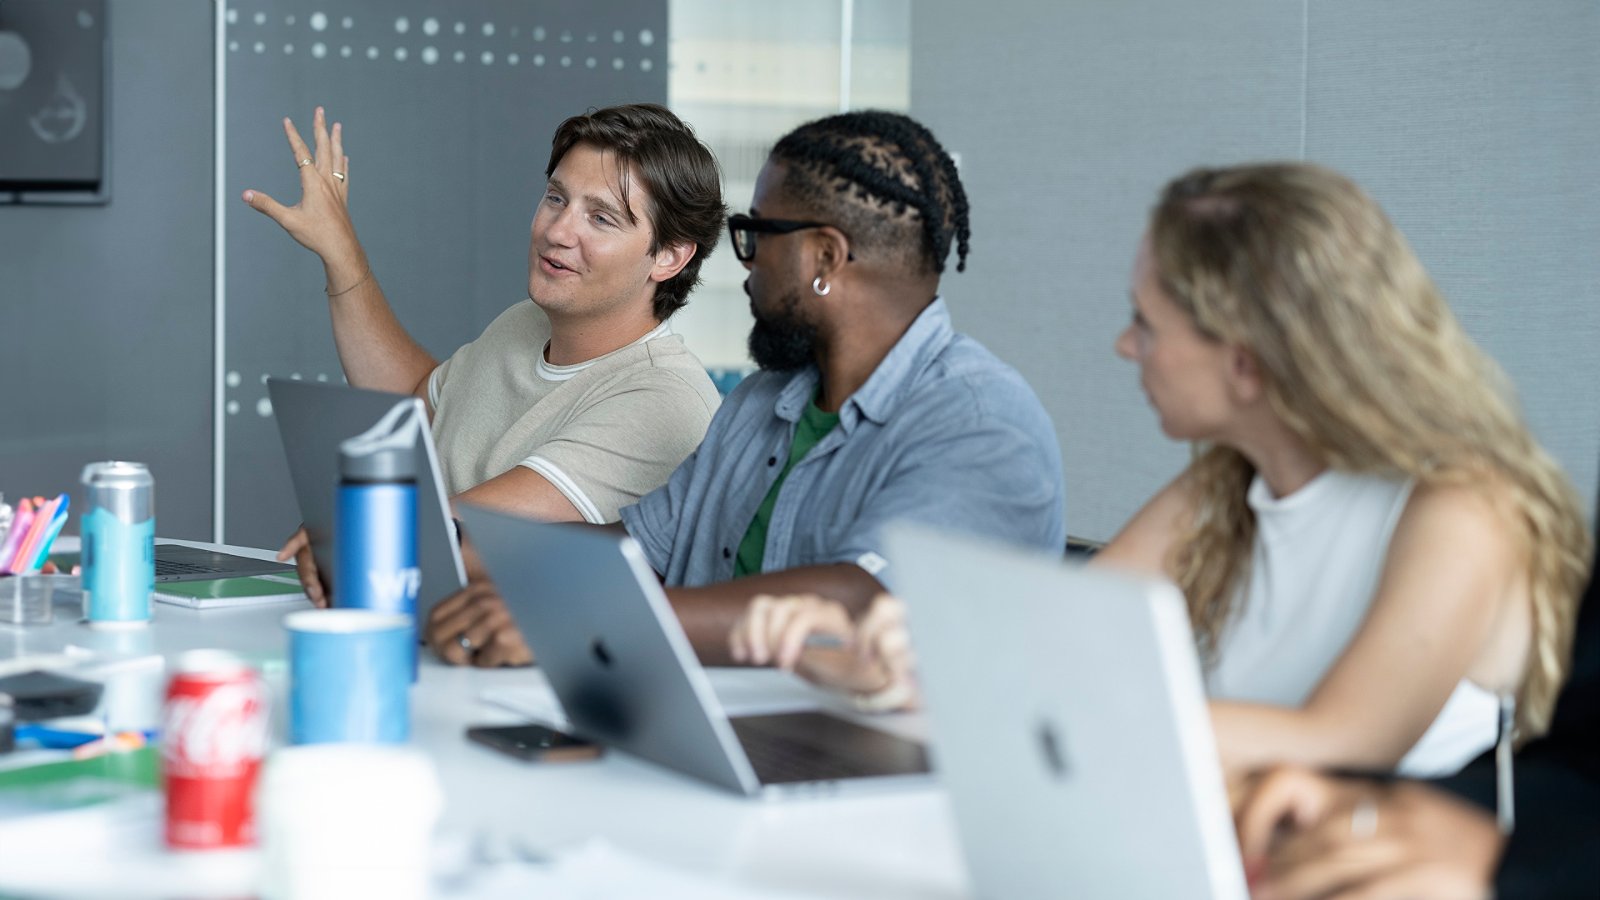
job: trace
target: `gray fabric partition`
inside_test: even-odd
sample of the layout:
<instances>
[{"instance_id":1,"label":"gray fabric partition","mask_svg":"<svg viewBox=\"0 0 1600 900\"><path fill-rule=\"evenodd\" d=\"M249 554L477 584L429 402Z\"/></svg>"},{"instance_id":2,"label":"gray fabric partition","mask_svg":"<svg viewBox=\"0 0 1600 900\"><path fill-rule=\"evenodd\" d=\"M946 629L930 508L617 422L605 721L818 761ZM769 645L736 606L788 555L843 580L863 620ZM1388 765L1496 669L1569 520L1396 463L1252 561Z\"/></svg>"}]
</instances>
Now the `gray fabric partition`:
<instances>
[{"instance_id":1,"label":"gray fabric partition","mask_svg":"<svg viewBox=\"0 0 1600 900\"><path fill-rule=\"evenodd\" d=\"M211 534L212 234L212 6L192 0L110 0L108 7L111 71L108 116L113 152L108 162L112 191L106 206L0 206L0 486L8 499L75 488L84 463L101 459L132 459L149 463L156 481L158 528L163 535L204 540ZM82 510L82 494L74 490L74 511ZM76 534L77 516L66 527Z\"/></svg>"},{"instance_id":2,"label":"gray fabric partition","mask_svg":"<svg viewBox=\"0 0 1600 900\"><path fill-rule=\"evenodd\" d=\"M959 157L973 208L973 254L968 274L947 276L945 287L957 324L1020 368L1052 412L1063 445L1070 533L1103 540L1187 461L1187 448L1165 440L1139 392L1135 367L1113 356L1110 344L1129 317L1127 274L1147 210L1163 182L1193 165L1303 157L1339 168L1366 185L1404 229L1471 333L1502 363L1519 389L1535 432L1564 464L1585 497L1594 497L1600 440L1600 357L1594 351L1600 331L1600 159L1595 155L1600 97L1600 9L1590 0L1528 4L1443 0L1399 4L1367 0L1237 0L1200 4L1174 0L999 2L973 17L970 2L919 0L912 8L912 108Z\"/></svg>"},{"instance_id":3,"label":"gray fabric partition","mask_svg":"<svg viewBox=\"0 0 1600 900\"><path fill-rule=\"evenodd\" d=\"M666 101L666 1L532 4L487 0L447 4L366 0L273 2L230 10L226 39L227 179L231 196L226 214L225 540L274 547L298 520L263 380L268 375L338 381L342 377L333 345L320 263L265 218L234 199L246 187L261 189L287 204L300 196L294 160L283 139L280 120L288 114L308 137L312 109L322 103L345 127L353 214L373 267L401 321L424 346L441 359L478 334L495 315L525 296L528 230L555 126L566 116L613 102Z\"/></svg>"}]
</instances>

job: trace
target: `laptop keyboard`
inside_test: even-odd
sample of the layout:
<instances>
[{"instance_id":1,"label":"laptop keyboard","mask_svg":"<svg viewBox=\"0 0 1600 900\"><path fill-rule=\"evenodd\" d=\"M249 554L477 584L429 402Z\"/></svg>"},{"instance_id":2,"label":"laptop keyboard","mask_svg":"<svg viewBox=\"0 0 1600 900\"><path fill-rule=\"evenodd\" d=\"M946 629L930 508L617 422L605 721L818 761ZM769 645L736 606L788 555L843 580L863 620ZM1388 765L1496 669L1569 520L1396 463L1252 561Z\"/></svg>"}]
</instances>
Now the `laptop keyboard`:
<instances>
[{"instance_id":1,"label":"laptop keyboard","mask_svg":"<svg viewBox=\"0 0 1600 900\"><path fill-rule=\"evenodd\" d=\"M260 560L203 549L177 545L157 545L154 563L156 581L202 580L294 572L293 566L272 561Z\"/></svg>"},{"instance_id":2,"label":"laptop keyboard","mask_svg":"<svg viewBox=\"0 0 1600 900\"><path fill-rule=\"evenodd\" d=\"M925 750L920 744L822 712L806 712L738 717L729 720L762 784L782 784L901 774L929 771Z\"/></svg>"},{"instance_id":3,"label":"laptop keyboard","mask_svg":"<svg viewBox=\"0 0 1600 900\"><path fill-rule=\"evenodd\" d=\"M155 571L156 577L179 575L206 574L218 573L223 575L227 571L213 566L202 565L174 560L158 558L155 561Z\"/></svg>"},{"instance_id":4,"label":"laptop keyboard","mask_svg":"<svg viewBox=\"0 0 1600 900\"><path fill-rule=\"evenodd\" d=\"M861 777L870 773L863 767L821 748L796 743L786 738L756 730L740 730L735 719L736 732L761 783L776 784Z\"/></svg>"}]
</instances>

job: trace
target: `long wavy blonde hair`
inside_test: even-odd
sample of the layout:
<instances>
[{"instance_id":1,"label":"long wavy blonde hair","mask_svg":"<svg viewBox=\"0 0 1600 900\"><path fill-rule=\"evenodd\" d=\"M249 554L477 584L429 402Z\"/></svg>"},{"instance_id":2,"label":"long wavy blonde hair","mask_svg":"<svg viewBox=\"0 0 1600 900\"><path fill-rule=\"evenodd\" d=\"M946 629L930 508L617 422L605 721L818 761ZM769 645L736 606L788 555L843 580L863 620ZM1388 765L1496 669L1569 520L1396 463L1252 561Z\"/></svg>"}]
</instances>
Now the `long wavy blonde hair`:
<instances>
[{"instance_id":1,"label":"long wavy blonde hair","mask_svg":"<svg viewBox=\"0 0 1600 900\"><path fill-rule=\"evenodd\" d=\"M1590 540L1575 493L1565 474L1529 434L1503 372L1466 335L1403 237L1375 202L1349 179L1318 166L1289 163L1194 171L1170 183L1151 217L1150 238L1156 270L1165 293L1191 316L1203 335L1247 348L1259 362L1272 410L1327 466L1344 471L1480 486L1510 522L1524 560L1532 603L1533 638L1518 694L1518 724L1524 740L1544 733L1569 664L1576 607L1588 568ZM1255 467L1232 447L1201 445L1187 475L1197 503L1172 559L1204 657L1213 659L1221 632L1235 612L1257 525L1245 497Z\"/></svg>"}]
</instances>

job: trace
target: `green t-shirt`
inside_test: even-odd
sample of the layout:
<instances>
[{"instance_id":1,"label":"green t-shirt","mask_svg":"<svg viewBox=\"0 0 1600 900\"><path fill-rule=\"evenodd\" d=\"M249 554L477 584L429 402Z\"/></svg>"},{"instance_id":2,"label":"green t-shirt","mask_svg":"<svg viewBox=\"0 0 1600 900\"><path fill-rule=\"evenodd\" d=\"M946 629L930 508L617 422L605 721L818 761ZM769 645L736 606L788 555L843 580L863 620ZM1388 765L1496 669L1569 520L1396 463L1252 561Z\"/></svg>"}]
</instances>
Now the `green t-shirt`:
<instances>
[{"instance_id":1,"label":"green t-shirt","mask_svg":"<svg viewBox=\"0 0 1600 900\"><path fill-rule=\"evenodd\" d=\"M826 412L818 408L814 396L804 410L797 424L786 465L765 496L739 545L735 562L734 577L761 573L769 524L781 489L793 467L838 424L840 414Z\"/></svg>"}]
</instances>

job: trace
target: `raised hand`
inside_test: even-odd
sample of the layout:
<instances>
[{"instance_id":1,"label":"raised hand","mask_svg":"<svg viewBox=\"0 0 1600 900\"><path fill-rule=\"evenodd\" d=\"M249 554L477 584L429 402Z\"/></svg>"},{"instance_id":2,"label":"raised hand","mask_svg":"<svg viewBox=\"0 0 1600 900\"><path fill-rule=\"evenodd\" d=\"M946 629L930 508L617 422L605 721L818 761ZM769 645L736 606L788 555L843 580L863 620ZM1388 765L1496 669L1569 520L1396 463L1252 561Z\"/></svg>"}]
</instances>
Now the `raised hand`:
<instances>
[{"instance_id":1,"label":"raised hand","mask_svg":"<svg viewBox=\"0 0 1600 900\"><path fill-rule=\"evenodd\" d=\"M319 106L314 113L313 126L314 149L308 148L290 119L283 119L284 131L300 176L302 196L296 205L287 207L259 189L248 189L242 194L245 202L277 223L301 245L318 254L326 266L329 278L328 292L335 295L352 286L367 273L367 263L349 215L348 202L350 163L342 145L342 124L336 123L328 130L324 109Z\"/></svg>"}]
</instances>

